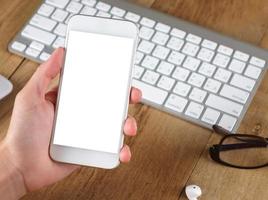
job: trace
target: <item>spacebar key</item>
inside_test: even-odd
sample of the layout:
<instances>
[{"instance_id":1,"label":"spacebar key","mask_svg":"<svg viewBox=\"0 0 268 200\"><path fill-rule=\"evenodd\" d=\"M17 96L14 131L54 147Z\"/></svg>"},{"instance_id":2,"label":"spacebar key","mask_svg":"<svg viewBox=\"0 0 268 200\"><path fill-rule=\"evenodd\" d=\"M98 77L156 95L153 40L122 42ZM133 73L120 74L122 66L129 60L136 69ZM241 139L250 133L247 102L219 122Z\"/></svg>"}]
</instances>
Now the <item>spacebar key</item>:
<instances>
[{"instance_id":1,"label":"spacebar key","mask_svg":"<svg viewBox=\"0 0 268 200\"><path fill-rule=\"evenodd\" d=\"M50 33L34 27L30 25L27 25L22 32L22 36L23 36L30 39L38 41L47 45L51 45L54 40L56 36L55 35Z\"/></svg>"},{"instance_id":2,"label":"spacebar key","mask_svg":"<svg viewBox=\"0 0 268 200\"><path fill-rule=\"evenodd\" d=\"M132 86L141 90L142 92L142 99L152 102L157 104L162 105L166 98L168 94L169 93L165 91L150 85L144 83L137 80L133 79L132 84Z\"/></svg>"}]
</instances>

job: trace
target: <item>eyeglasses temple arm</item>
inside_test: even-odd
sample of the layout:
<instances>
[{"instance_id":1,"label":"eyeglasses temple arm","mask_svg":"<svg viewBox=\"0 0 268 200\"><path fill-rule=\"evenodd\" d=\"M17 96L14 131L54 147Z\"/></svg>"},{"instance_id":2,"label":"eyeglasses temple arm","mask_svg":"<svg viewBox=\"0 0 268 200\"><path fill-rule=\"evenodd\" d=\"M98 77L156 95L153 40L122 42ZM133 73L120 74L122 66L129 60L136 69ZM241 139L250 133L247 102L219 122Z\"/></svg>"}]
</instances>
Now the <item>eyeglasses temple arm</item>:
<instances>
[{"instance_id":1,"label":"eyeglasses temple arm","mask_svg":"<svg viewBox=\"0 0 268 200\"><path fill-rule=\"evenodd\" d=\"M239 149L251 148L256 147L267 147L267 144L261 143L241 143L237 144L229 144L213 145L216 147L221 151L225 151Z\"/></svg>"}]
</instances>

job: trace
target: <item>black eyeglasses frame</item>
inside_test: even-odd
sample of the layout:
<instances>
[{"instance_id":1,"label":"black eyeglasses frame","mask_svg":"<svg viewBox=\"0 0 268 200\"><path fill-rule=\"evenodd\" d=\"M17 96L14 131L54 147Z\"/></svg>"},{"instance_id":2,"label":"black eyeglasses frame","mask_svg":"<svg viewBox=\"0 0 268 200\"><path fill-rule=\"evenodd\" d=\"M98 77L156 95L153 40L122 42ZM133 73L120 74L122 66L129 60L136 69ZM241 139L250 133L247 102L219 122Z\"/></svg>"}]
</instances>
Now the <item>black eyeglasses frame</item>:
<instances>
[{"instance_id":1,"label":"black eyeglasses frame","mask_svg":"<svg viewBox=\"0 0 268 200\"><path fill-rule=\"evenodd\" d=\"M215 132L225 135L220 141L219 144L216 144L210 147L209 150L210 157L215 161L223 165L235 168L244 169L256 169L268 166L268 162L262 165L256 166L241 166L226 162L220 158L220 152L225 151L241 149L257 147L255 148L267 148L268 146L268 138L266 138L258 136L246 134L235 134L228 131L219 126L215 125L214 124L213 128ZM242 142L243 143L231 144L223 144L226 139L230 138L231 137L237 139L237 140Z\"/></svg>"}]
</instances>

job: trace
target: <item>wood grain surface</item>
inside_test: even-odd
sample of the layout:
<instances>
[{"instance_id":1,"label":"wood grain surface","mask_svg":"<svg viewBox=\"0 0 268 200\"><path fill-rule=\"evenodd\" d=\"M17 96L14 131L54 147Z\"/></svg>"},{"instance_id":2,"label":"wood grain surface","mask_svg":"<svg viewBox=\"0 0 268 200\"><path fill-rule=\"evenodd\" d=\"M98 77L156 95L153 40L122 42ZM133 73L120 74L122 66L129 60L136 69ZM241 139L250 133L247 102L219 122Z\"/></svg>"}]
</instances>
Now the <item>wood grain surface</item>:
<instances>
[{"instance_id":1,"label":"wood grain surface","mask_svg":"<svg viewBox=\"0 0 268 200\"><path fill-rule=\"evenodd\" d=\"M268 168L253 170L241 170L224 167L215 163L209 158L208 149L212 144L219 142L220 137L210 131L144 105L136 105L130 107L129 113L137 119L139 127L139 135L134 138L127 138L126 142L132 148L133 158L129 164L123 164L115 170L103 170L83 167L58 183L25 196L22 200L39 200L43 199L50 200L64 199L69 200L83 199L102 200L138 200L142 199L149 200L169 200L186 199L183 190L185 185L194 183L202 187L203 191L202 199L221 200L263 200L268 199ZM140 0L136 0L137 3L175 16L247 42L263 47L268 49L268 0ZM0 0L0 73L9 78L14 84L14 92L0 103L0 138L4 137L7 131L15 97L18 91L24 86L36 69L38 65L21 57L11 54L6 50L9 42L31 16L34 11L40 4L42 0ZM267 136L268 128L268 75L266 75L240 127L240 132Z\"/></svg>"}]
</instances>

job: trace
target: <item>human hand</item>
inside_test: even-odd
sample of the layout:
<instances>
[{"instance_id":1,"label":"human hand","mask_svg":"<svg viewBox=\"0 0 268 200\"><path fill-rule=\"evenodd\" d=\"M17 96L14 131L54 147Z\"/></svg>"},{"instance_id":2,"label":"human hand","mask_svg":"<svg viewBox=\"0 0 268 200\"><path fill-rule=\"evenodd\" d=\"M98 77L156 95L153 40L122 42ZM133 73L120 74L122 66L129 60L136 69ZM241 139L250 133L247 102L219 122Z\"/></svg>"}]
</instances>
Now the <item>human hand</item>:
<instances>
[{"instance_id":1,"label":"human hand","mask_svg":"<svg viewBox=\"0 0 268 200\"><path fill-rule=\"evenodd\" d=\"M78 166L54 162L49 156L49 147L55 111L55 105L57 94L57 90L47 91L49 85L53 78L57 76L63 63L64 49L61 48L56 50L48 61L40 66L26 85L18 94L16 98L8 133L1 146L2 151L1 151L5 158L20 175L23 180L25 189L29 191L35 190L53 183L65 177L75 170ZM129 136L133 136L136 135L137 126L134 118L128 117L124 126L124 133ZM120 156L120 162L127 162L130 160L131 154L128 146L126 145L121 149ZM141 94L139 90L132 88L130 102L134 103L140 102Z\"/></svg>"}]
</instances>

